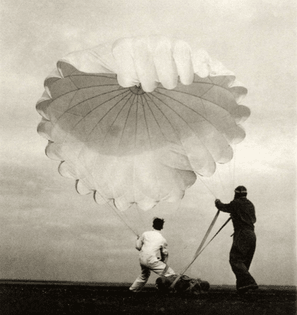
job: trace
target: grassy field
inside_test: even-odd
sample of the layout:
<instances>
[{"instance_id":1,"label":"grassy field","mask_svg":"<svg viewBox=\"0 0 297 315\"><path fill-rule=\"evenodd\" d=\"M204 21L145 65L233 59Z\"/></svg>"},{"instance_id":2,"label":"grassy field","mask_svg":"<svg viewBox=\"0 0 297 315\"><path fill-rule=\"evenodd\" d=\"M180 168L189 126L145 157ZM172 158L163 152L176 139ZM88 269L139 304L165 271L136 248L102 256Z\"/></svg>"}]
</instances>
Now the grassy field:
<instances>
[{"instance_id":1,"label":"grassy field","mask_svg":"<svg viewBox=\"0 0 297 315\"><path fill-rule=\"evenodd\" d=\"M6 315L21 314L113 314L174 314L179 315L183 314L236 315L247 314L264 315L296 314L296 287L260 286L259 290L247 293L241 296L237 294L233 286L211 286L208 293L195 296L179 296L175 294L162 294L151 285L146 286L142 292L132 296L128 292L128 284L104 283L47 282L37 281L22 281L0 280L0 314Z\"/></svg>"}]
</instances>

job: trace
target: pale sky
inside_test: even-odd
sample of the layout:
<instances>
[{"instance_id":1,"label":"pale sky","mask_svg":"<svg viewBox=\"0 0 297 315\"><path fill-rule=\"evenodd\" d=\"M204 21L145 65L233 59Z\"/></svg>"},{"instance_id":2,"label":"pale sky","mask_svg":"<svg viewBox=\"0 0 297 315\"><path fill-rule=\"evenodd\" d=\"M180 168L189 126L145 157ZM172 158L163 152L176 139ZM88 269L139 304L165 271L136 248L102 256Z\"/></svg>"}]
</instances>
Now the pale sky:
<instances>
[{"instance_id":1,"label":"pale sky","mask_svg":"<svg viewBox=\"0 0 297 315\"><path fill-rule=\"evenodd\" d=\"M73 181L60 176L57 170L59 162L48 159L44 153L47 141L37 134L37 126L41 118L34 108L43 91L43 81L54 68L57 61L72 51L91 48L103 42L113 41L121 37L159 34L184 40L194 47L205 49L210 56L222 62L249 91L242 103L251 109L251 115L243 125L247 135L245 140L236 148L235 179L224 177L220 183L228 194L217 191L217 196L227 203L233 196L234 185L244 184L248 189L248 197L255 204L258 220L256 224L257 248L251 268L251 272L259 284L274 285L296 285L296 179L296 1L264 0L205 0L162 1L58 0L1 0L1 57L0 180L0 279L133 282L139 271L138 253L134 248L135 235L118 218L109 206L98 206L90 196L81 196L76 193ZM152 216L159 215L165 218L164 234L169 244L170 266L178 273L189 263L215 214L214 198L199 180L188 191L180 204L160 204L154 211L143 212L132 209L125 214L139 234L150 227ZM227 260L232 241L232 227L230 223L199 257L186 274L193 277L199 277L213 284L235 284L235 279ZM225 214L221 214L213 232L228 218ZM150 283L157 278L152 275Z\"/></svg>"}]
</instances>

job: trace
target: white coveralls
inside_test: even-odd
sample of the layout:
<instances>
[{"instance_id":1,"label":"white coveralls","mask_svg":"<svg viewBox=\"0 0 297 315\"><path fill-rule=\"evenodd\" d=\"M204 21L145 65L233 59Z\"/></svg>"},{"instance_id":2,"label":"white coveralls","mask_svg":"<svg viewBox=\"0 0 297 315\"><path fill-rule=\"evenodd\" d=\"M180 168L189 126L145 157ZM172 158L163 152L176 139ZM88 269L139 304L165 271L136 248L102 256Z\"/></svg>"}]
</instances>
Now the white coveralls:
<instances>
[{"instance_id":1,"label":"white coveralls","mask_svg":"<svg viewBox=\"0 0 297 315\"><path fill-rule=\"evenodd\" d=\"M167 241L158 230L147 231L143 233L140 238L136 239L136 249L140 251L139 258L141 269L141 273L134 282L129 289L134 292L139 292L144 286L148 280L151 272L152 271L159 275L163 275L166 277L176 274L170 267L166 270L167 265L162 261L164 256L168 256L167 245Z\"/></svg>"}]
</instances>

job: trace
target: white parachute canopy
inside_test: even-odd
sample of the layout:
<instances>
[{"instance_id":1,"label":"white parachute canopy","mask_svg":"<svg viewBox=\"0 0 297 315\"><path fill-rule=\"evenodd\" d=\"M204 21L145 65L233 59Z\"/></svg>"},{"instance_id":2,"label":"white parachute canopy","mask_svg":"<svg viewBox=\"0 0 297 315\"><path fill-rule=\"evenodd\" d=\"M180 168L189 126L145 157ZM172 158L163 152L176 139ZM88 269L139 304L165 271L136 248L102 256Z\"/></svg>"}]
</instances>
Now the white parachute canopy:
<instances>
[{"instance_id":1,"label":"white parachute canopy","mask_svg":"<svg viewBox=\"0 0 297 315\"><path fill-rule=\"evenodd\" d=\"M62 175L75 179L78 192L83 194L93 192L97 202L112 200L119 210L125 210L135 203L144 210L150 209L162 200L177 201L183 197L186 189L195 183L197 176L211 176L215 171L217 163L227 163L232 159L233 153L231 145L238 143L244 139L245 133L240 125L250 114L250 109L238 103L248 90L235 82L235 76L218 62L211 59L204 50L192 51L189 45L184 41L158 36L125 38L110 44L104 44L92 49L72 53L57 63L57 70L45 80L45 92L37 104L37 109L42 118L37 131L49 140L45 153L51 158L61 161L59 170Z\"/></svg>"}]
</instances>

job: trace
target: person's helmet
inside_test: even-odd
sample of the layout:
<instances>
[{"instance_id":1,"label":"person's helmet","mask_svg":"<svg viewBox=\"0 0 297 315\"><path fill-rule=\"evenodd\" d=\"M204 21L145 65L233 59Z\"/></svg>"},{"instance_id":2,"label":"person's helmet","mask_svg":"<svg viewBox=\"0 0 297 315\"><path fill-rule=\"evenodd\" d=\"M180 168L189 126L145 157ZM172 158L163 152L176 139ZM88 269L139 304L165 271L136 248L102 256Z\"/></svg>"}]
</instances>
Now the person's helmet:
<instances>
[{"instance_id":1,"label":"person's helmet","mask_svg":"<svg viewBox=\"0 0 297 315\"><path fill-rule=\"evenodd\" d=\"M243 186L238 186L235 190L235 194L239 196L246 196L247 194L247 189Z\"/></svg>"}]
</instances>

